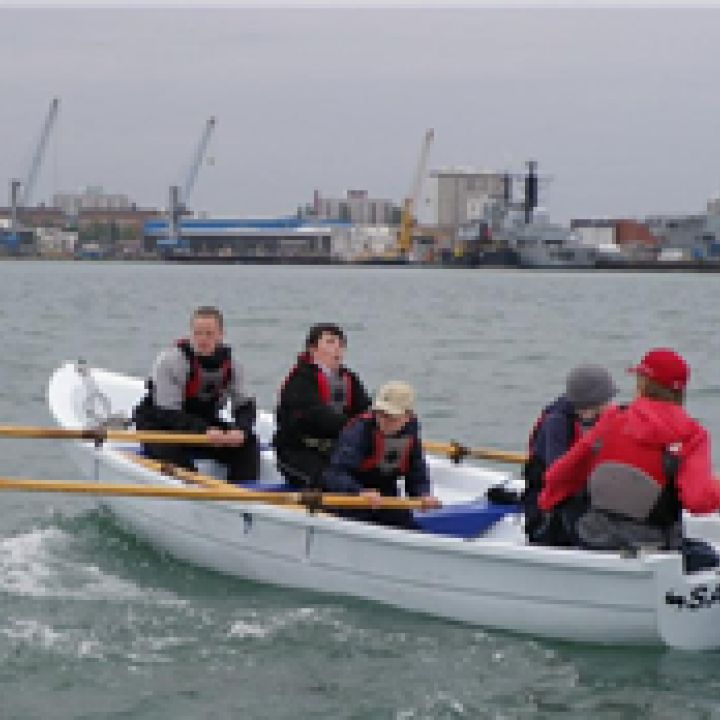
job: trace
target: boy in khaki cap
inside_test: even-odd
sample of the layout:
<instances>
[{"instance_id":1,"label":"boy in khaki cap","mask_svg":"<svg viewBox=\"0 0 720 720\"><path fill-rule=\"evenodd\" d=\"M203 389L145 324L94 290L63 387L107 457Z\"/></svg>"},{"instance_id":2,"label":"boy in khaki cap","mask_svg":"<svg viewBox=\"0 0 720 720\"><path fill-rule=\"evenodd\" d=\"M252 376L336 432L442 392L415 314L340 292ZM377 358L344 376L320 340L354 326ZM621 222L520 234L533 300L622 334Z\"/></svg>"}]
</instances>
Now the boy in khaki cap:
<instances>
[{"instance_id":1,"label":"boy in khaki cap","mask_svg":"<svg viewBox=\"0 0 720 720\"><path fill-rule=\"evenodd\" d=\"M424 499L428 508L439 507L438 500L430 495L430 480L422 449L419 424L414 412L415 393L409 384L399 381L391 381L381 387L370 410L349 423L342 432L322 480L323 489L327 491L359 494L372 498L386 496L395 497L400 494L398 479L404 477L406 495ZM412 516L409 512L384 510L348 514L349 516L384 524L405 527L414 527Z\"/></svg>"}]
</instances>

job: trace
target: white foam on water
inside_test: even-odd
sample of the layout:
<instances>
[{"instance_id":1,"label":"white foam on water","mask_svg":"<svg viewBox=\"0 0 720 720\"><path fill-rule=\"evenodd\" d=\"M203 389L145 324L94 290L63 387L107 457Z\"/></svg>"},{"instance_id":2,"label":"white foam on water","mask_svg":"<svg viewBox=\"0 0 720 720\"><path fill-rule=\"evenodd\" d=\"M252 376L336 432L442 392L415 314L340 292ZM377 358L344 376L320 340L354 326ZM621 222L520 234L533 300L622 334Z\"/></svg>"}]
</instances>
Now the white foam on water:
<instances>
[{"instance_id":1,"label":"white foam on water","mask_svg":"<svg viewBox=\"0 0 720 720\"><path fill-rule=\"evenodd\" d=\"M396 711L395 716L395 720L415 720L413 719L431 720L439 716L457 718L464 718L469 716L463 703L449 693L441 690L431 695L427 695L423 701L421 707L406 708Z\"/></svg>"},{"instance_id":2,"label":"white foam on water","mask_svg":"<svg viewBox=\"0 0 720 720\"><path fill-rule=\"evenodd\" d=\"M92 635L88 636L88 630L66 629L59 630L48 624L35 619L10 619L10 625L0 628L0 634L15 644L24 644L46 653L52 653L68 658L101 660L105 658L100 641Z\"/></svg>"},{"instance_id":3,"label":"white foam on water","mask_svg":"<svg viewBox=\"0 0 720 720\"><path fill-rule=\"evenodd\" d=\"M34 529L22 534L0 540L0 591L13 595L41 598L45 597L120 602L135 602L165 606L185 606L187 602L166 591L145 588L106 572L97 566L74 561L62 553L69 550L72 539L71 535L56 527Z\"/></svg>"},{"instance_id":4,"label":"white foam on water","mask_svg":"<svg viewBox=\"0 0 720 720\"><path fill-rule=\"evenodd\" d=\"M246 616L232 622L226 634L228 638L237 639L253 638L258 639L271 638L284 631L297 626L323 624L332 625L337 622L332 617L333 609L318 607L299 607L268 615L256 610L249 611Z\"/></svg>"}]
</instances>

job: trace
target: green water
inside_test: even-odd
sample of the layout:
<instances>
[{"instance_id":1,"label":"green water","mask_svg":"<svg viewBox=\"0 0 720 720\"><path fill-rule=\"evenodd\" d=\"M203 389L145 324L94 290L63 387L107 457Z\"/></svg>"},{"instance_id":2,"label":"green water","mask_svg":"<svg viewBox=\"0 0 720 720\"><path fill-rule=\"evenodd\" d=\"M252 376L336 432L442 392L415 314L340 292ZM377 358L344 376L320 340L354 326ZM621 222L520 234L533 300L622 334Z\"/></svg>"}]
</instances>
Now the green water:
<instances>
[{"instance_id":1,"label":"green water","mask_svg":"<svg viewBox=\"0 0 720 720\"><path fill-rule=\"evenodd\" d=\"M254 584L213 574L166 557L128 535L88 499L1 494L0 499L0 720L35 718L393 718L720 718L720 673L717 654L695 655L657 649L635 650L556 643L460 625L357 601ZM23 424L50 423L44 392L48 376L61 363L83 357L95 365L144 376L159 348L186 332L187 317L194 305L216 303L225 310L228 338L245 367L248 386L268 409L310 323L330 319L347 327L350 343L348 361L373 389L386 379L405 378L417 386L425 437L438 440L457 439L469 444L521 449L539 407L561 389L565 373L573 364L590 361L607 363L628 400L633 382L623 371L651 345L672 345L685 355L694 369L688 407L718 438L720 434L720 374L716 276L391 269L220 267L0 262L0 322L5 351L0 367L0 422ZM59 442L2 441L2 475L48 478L77 477Z\"/></svg>"}]
</instances>

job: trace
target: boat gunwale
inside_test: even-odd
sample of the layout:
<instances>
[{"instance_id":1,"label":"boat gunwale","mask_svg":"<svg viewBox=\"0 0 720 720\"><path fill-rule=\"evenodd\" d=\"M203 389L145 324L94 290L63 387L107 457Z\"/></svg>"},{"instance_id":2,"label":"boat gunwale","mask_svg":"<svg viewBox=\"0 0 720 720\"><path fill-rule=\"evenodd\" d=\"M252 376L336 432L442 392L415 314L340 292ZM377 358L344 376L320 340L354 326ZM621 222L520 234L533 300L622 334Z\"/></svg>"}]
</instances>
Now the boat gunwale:
<instances>
[{"instance_id":1,"label":"boat gunwale","mask_svg":"<svg viewBox=\"0 0 720 720\"><path fill-rule=\"evenodd\" d=\"M331 514L318 514L261 503L247 503L223 500L212 503L214 510L232 513L266 515L287 525L311 527L338 535L366 539L371 542L381 541L389 545L420 545L444 551L448 554L481 556L489 560L521 562L534 567L540 565L579 570L578 558L582 558L581 570L613 574L639 574L654 575L654 564L677 556L672 552L642 553L634 557L625 557L618 553L607 553L570 548L552 548L529 544L518 544L498 539L478 537L466 539L381 526L375 524L345 519ZM159 482L169 486L185 486L181 480L141 467L121 451L107 444L98 449L106 461L117 469L143 479L143 484L150 485ZM77 442L82 450L94 452L96 448ZM147 499L162 502L195 502L167 499Z\"/></svg>"}]
</instances>

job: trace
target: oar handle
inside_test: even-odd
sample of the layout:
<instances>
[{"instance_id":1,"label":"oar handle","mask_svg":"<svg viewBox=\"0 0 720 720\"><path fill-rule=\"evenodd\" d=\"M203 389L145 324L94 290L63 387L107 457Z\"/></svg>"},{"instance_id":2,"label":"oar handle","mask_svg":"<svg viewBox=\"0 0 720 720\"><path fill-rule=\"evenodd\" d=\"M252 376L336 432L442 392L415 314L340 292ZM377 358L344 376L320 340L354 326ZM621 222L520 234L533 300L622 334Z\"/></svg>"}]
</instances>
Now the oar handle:
<instances>
[{"instance_id":1,"label":"oar handle","mask_svg":"<svg viewBox=\"0 0 720 720\"><path fill-rule=\"evenodd\" d=\"M57 428L33 426L0 426L0 437L23 439L68 439L81 440L101 443L106 441L117 442L136 442L154 444L207 445L214 443L206 434L169 432L161 431L137 431L109 429L104 427L80 429Z\"/></svg>"},{"instance_id":2,"label":"oar handle","mask_svg":"<svg viewBox=\"0 0 720 720\"><path fill-rule=\"evenodd\" d=\"M107 433L107 440L119 442L135 442L153 444L205 445L211 445L215 442L205 434L189 433L180 433L157 431L125 431L109 430Z\"/></svg>"},{"instance_id":3,"label":"oar handle","mask_svg":"<svg viewBox=\"0 0 720 720\"><path fill-rule=\"evenodd\" d=\"M443 443L431 441L423 441L423 448L429 452L444 455L457 462L466 457L518 464L524 464L527 460L527 454L521 452L500 450L488 448L470 448L456 442L447 443Z\"/></svg>"}]
</instances>

